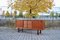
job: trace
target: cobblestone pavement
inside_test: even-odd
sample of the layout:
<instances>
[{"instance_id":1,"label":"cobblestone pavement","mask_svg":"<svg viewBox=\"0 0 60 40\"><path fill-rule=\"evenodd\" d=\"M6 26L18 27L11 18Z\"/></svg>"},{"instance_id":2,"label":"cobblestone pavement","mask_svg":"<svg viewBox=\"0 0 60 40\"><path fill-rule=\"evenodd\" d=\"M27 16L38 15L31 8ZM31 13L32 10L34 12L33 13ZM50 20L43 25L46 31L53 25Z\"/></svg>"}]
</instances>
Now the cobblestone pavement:
<instances>
[{"instance_id":1,"label":"cobblestone pavement","mask_svg":"<svg viewBox=\"0 0 60 40\"><path fill-rule=\"evenodd\" d=\"M22 32L18 33L16 29L6 28L0 28L0 40L60 40L60 30L44 30L43 29L42 34L38 35L36 34L36 30L24 30L24 32Z\"/></svg>"}]
</instances>

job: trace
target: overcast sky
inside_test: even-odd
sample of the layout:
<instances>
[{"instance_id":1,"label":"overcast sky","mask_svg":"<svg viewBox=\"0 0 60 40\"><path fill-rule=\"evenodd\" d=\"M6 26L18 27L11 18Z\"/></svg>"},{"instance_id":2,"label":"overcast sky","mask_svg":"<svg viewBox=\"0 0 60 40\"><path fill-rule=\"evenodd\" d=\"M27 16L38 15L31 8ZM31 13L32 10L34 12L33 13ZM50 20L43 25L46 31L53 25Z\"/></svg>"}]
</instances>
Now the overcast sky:
<instances>
[{"instance_id":1,"label":"overcast sky","mask_svg":"<svg viewBox=\"0 0 60 40\"><path fill-rule=\"evenodd\" d=\"M60 7L60 0L54 0L54 3L56 7Z\"/></svg>"}]
</instances>

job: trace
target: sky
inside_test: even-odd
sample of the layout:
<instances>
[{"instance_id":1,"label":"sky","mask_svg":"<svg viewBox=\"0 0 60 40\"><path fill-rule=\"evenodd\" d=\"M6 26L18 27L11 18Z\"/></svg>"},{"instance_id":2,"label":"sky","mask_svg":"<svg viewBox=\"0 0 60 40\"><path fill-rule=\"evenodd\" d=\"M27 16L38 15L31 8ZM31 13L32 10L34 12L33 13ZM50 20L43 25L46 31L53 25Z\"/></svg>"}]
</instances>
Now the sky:
<instances>
[{"instance_id":1,"label":"sky","mask_svg":"<svg viewBox=\"0 0 60 40\"><path fill-rule=\"evenodd\" d=\"M60 0L54 0L55 7L60 7Z\"/></svg>"},{"instance_id":2,"label":"sky","mask_svg":"<svg viewBox=\"0 0 60 40\"><path fill-rule=\"evenodd\" d=\"M7 7L10 1L11 0L0 0L0 12L2 7L3 10L7 10ZM54 0L54 3L55 7L60 7L60 0ZM9 9L10 11L12 10L10 9Z\"/></svg>"}]
</instances>

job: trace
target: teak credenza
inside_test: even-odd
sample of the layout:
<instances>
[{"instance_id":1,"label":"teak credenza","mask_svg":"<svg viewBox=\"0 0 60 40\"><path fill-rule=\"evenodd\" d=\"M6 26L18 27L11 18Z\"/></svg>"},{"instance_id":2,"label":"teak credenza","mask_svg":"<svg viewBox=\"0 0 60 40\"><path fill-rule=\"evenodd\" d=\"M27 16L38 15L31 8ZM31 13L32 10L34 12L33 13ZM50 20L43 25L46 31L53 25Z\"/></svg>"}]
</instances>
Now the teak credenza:
<instances>
[{"instance_id":1,"label":"teak credenza","mask_svg":"<svg viewBox=\"0 0 60 40\"><path fill-rule=\"evenodd\" d=\"M45 29L45 21L43 20L16 20L16 27L18 30L19 33L21 29L23 33L23 29L28 29L37 30L37 34L41 33L42 32L40 31Z\"/></svg>"}]
</instances>

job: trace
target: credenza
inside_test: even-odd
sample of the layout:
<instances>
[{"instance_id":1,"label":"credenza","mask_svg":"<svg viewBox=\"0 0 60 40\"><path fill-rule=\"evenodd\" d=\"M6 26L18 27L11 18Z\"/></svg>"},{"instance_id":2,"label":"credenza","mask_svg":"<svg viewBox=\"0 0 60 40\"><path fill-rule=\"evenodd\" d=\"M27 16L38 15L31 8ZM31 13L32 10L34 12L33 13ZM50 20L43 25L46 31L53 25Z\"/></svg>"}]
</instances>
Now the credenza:
<instances>
[{"instance_id":1,"label":"credenza","mask_svg":"<svg viewBox=\"0 0 60 40\"><path fill-rule=\"evenodd\" d=\"M21 29L23 33L24 28L25 29L37 30L37 32L38 36L40 32L41 35L41 30L44 30L45 28L45 21L43 20L16 20L16 27L18 30L19 33Z\"/></svg>"}]
</instances>

